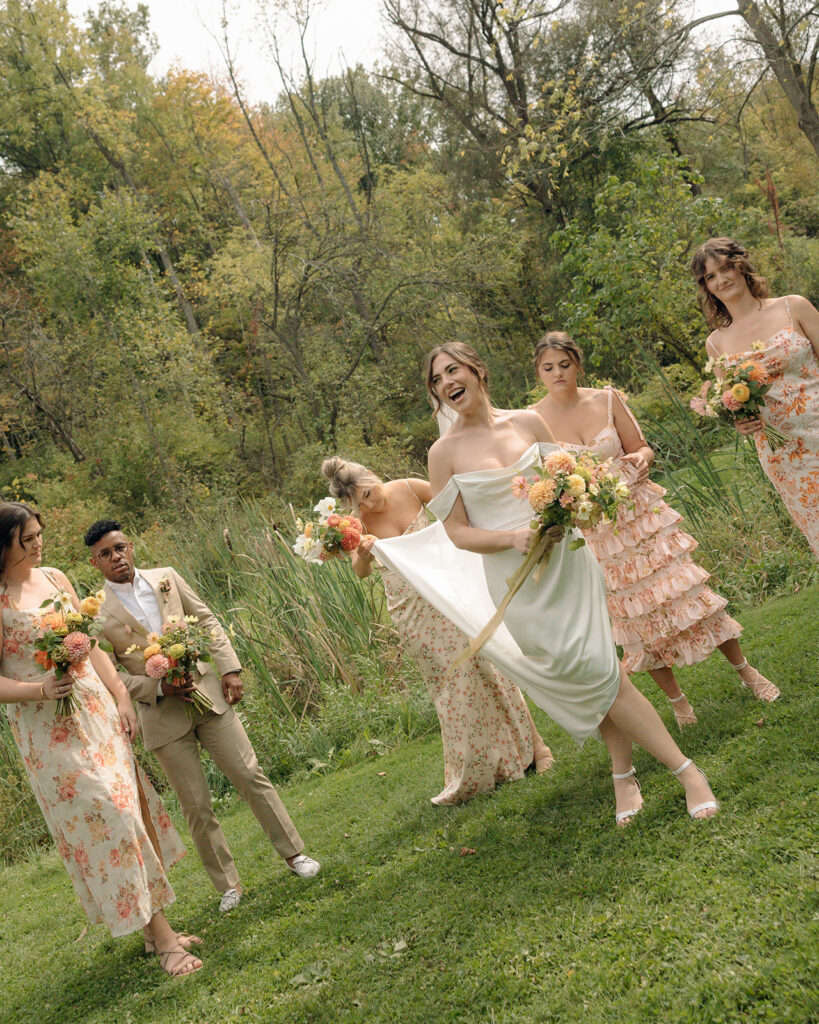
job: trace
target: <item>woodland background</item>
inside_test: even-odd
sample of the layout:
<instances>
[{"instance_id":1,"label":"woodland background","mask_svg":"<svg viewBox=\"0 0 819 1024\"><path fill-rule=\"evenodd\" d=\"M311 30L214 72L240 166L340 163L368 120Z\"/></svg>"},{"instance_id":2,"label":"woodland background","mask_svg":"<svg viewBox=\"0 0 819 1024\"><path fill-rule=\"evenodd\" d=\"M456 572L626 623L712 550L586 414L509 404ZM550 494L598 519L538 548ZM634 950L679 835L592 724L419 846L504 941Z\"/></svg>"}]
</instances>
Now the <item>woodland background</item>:
<instances>
[{"instance_id":1,"label":"woodland background","mask_svg":"<svg viewBox=\"0 0 819 1024\"><path fill-rule=\"evenodd\" d=\"M391 41L378 68L317 79L308 57L294 76L275 46L277 24L309 24L309 6L259 3L281 89L265 103L246 100L224 21L225 73L216 79L178 67L159 79L147 70L156 45L146 9L102 2L79 23L60 0L4 0L0 5L0 486L5 497L33 500L47 518L46 561L66 569L81 589L97 585L81 535L98 516L119 516L138 542L138 558L183 569L230 625L255 682L242 712L271 777L324 770L434 725L434 713L388 622L377 580L362 585L341 565L313 571L290 558L291 515L324 495L319 462L336 451L387 475L424 471L426 450L437 433L419 376L425 351L444 340L467 340L486 357L498 406L525 405L534 386L531 345L547 329L567 329L583 347L592 378L623 386L659 455L657 475L701 542L700 556L736 610L802 589L816 578L816 564L749 451L732 433L694 421L686 406L703 361L705 329L687 264L707 236L729 234L745 242L776 293L800 293L819 301L819 4L801 0L725 3L731 18L699 17L677 0L435 0L382 0ZM44 836L7 733L2 731L5 784L0 789L0 856L11 856ZM214 791L227 791L214 769Z\"/></svg>"}]
</instances>

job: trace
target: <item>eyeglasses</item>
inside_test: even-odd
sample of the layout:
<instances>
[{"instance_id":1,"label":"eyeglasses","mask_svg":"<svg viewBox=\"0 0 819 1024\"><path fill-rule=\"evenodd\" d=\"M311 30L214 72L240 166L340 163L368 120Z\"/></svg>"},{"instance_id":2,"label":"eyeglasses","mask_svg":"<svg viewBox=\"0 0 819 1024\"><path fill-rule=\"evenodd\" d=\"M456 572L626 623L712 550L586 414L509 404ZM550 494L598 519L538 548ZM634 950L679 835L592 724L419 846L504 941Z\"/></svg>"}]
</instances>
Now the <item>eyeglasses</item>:
<instances>
[{"instance_id":1,"label":"eyeglasses","mask_svg":"<svg viewBox=\"0 0 819 1024\"><path fill-rule=\"evenodd\" d=\"M96 560L105 563L109 562L113 558L114 554L122 555L129 549L129 543L121 542L116 544L110 549L104 549L100 551L94 556Z\"/></svg>"}]
</instances>

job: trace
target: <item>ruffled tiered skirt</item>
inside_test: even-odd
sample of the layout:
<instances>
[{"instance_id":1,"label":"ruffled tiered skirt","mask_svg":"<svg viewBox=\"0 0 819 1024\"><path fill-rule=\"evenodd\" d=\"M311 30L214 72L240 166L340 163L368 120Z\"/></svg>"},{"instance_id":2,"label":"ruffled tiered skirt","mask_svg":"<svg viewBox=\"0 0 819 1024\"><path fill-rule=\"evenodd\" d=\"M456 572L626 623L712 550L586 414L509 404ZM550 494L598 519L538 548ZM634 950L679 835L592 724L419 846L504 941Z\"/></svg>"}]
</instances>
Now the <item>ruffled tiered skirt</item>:
<instances>
[{"instance_id":1,"label":"ruffled tiered skirt","mask_svg":"<svg viewBox=\"0 0 819 1024\"><path fill-rule=\"evenodd\" d=\"M638 485L629 481L634 508L621 513L617 524L602 525L583 533L604 573L614 640L623 647L623 667L630 673L701 661L723 642L741 636L742 626L725 612L727 601L705 585L710 575L689 557L698 545L694 538L678 527L682 517L664 501L665 490L650 480ZM621 464L617 469L626 479L633 474L631 468Z\"/></svg>"}]
</instances>

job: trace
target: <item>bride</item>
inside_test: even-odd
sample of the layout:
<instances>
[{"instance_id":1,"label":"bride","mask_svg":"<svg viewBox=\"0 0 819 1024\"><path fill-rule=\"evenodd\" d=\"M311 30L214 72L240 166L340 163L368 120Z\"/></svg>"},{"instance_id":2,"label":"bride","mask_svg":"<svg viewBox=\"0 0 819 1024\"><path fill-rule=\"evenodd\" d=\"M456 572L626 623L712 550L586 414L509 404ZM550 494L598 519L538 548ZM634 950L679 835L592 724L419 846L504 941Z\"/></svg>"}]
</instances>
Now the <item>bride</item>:
<instances>
[{"instance_id":1,"label":"bride","mask_svg":"<svg viewBox=\"0 0 819 1024\"><path fill-rule=\"evenodd\" d=\"M463 343L448 343L430 351L426 365L427 387L436 412L445 405L458 415L454 426L430 448L429 473L434 498L429 506L457 552L440 536L426 548L406 537L376 543L379 557L402 575L472 637L489 618L506 591L506 580L519 565L537 533L529 528L530 513L527 501L512 494L512 478L534 469L544 455L559 451L541 417L530 411L499 411L489 401L487 368L475 351ZM692 818L707 818L717 813L717 803L703 773L681 753L649 701L633 686L618 662L607 611L601 570L587 547L570 551L567 536L556 543L548 564L537 582L531 575L509 605L502 626L485 647L486 654L579 742L599 732L612 758L617 825L625 825L642 808L642 799L632 763L632 743L638 743L670 769L684 787L688 811Z\"/></svg>"}]
</instances>

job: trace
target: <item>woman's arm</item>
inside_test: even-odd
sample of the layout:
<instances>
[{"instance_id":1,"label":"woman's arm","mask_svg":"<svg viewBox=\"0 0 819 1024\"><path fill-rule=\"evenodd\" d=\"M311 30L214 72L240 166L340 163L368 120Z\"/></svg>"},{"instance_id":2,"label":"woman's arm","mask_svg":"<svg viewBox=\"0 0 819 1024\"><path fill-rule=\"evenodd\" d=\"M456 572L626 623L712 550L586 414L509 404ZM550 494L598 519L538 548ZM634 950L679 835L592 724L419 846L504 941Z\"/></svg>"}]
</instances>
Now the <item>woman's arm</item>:
<instances>
[{"instance_id":1,"label":"woman's arm","mask_svg":"<svg viewBox=\"0 0 819 1024\"><path fill-rule=\"evenodd\" d=\"M419 478L409 478L407 481L411 489L420 502L426 505L432 498L432 489L430 483L426 480Z\"/></svg>"},{"instance_id":2,"label":"woman's arm","mask_svg":"<svg viewBox=\"0 0 819 1024\"><path fill-rule=\"evenodd\" d=\"M372 571L374 558L371 553L371 549L373 544L377 538L371 534L367 534L363 536L358 548L352 552L351 557L352 568L358 578L364 579L370 576Z\"/></svg>"},{"instance_id":3,"label":"woman's arm","mask_svg":"<svg viewBox=\"0 0 819 1024\"><path fill-rule=\"evenodd\" d=\"M444 523L445 530L456 547L482 554L488 554L515 548L524 553L528 551L535 532L529 529L498 531L474 528L469 523L461 496L459 495ZM452 476L452 465L445 449L439 448L440 442L436 442L430 450L428 460L431 490L433 495L440 492ZM535 419L540 420L536 413L531 413Z\"/></svg>"},{"instance_id":4,"label":"woman's arm","mask_svg":"<svg viewBox=\"0 0 819 1024\"><path fill-rule=\"evenodd\" d=\"M612 389L612 405L614 424L620 438L625 454L621 460L633 466L637 472L636 482L641 483L648 478L650 468L655 460L654 450L649 446L644 437L638 423L618 391Z\"/></svg>"},{"instance_id":5,"label":"woman's arm","mask_svg":"<svg viewBox=\"0 0 819 1024\"><path fill-rule=\"evenodd\" d=\"M5 677L0 677L0 703L35 702L45 700L56 700L58 683L53 672L49 672L43 676L42 682L26 682Z\"/></svg>"},{"instance_id":6,"label":"woman's arm","mask_svg":"<svg viewBox=\"0 0 819 1024\"><path fill-rule=\"evenodd\" d=\"M798 295L789 296L789 304L795 320L804 335L810 342L815 356L819 361L819 312L807 298Z\"/></svg>"}]
</instances>

